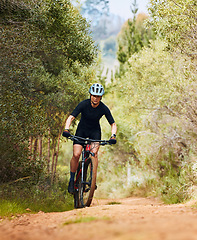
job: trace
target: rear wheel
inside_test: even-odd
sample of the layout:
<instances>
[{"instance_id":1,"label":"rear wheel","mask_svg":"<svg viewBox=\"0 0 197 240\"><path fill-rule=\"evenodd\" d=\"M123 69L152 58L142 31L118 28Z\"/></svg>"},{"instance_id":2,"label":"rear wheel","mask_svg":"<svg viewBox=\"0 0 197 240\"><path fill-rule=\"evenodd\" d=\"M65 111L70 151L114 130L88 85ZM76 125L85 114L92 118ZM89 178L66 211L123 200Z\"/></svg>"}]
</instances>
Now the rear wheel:
<instances>
[{"instance_id":1,"label":"rear wheel","mask_svg":"<svg viewBox=\"0 0 197 240\"><path fill-rule=\"evenodd\" d=\"M95 189L96 181L96 169L94 163L91 158L90 159L89 157L85 163L84 170L84 174L83 183L81 180L83 179L79 178L79 192L78 190L79 196L79 207L89 207L92 201Z\"/></svg>"}]
</instances>

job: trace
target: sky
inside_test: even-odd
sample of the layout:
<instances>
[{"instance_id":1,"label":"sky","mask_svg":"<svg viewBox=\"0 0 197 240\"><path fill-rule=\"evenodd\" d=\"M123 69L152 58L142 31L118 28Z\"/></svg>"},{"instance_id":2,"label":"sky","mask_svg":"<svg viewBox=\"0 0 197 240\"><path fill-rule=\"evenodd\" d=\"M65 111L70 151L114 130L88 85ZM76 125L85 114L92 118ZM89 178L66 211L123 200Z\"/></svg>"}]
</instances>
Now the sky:
<instances>
[{"instance_id":1,"label":"sky","mask_svg":"<svg viewBox=\"0 0 197 240\"><path fill-rule=\"evenodd\" d=\"M119 15L125 19L131 18L132 16L131 10L130 8L131 4L132 6L133 0L109 0L109 2L110 12L115 14ZM138 8L138 13L142 12L147 13L148 13L147 8L148 7L146 7L149 1L150 0L136 0Z\"/></svg>"}]
</instances>

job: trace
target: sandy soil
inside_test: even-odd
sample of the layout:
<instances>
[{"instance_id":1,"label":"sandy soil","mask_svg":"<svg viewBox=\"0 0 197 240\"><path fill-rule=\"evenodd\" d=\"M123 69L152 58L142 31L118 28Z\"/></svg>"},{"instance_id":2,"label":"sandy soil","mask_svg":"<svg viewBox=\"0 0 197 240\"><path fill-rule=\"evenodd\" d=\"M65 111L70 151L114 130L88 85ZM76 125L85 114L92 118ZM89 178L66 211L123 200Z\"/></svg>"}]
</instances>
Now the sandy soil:
<instances>
[{"instance_id":1,"label":"sandy soil","mask_svg":"<svg viewBox=\"0 0 197 240\"><path fill-rule=\"evenodd\" d=\"M185 204L169 205L165 205L153 199L137 198L126 198L128 199L105 200L94 200L92 206L88 208L74 210L61 213L45 213L41 212L37 214L26 214L15 218L9 221L7 220L1 220L0 227L0 240L71 240L136 240L197 240L197 209L191 207L191 203ZM95 219L89 222L84 222L90 217L94 217ZM112 205L108 204L113 201L121 203ZM73 222L82 218L82 222L78 223Z\"/></svg>"}]
</instances>

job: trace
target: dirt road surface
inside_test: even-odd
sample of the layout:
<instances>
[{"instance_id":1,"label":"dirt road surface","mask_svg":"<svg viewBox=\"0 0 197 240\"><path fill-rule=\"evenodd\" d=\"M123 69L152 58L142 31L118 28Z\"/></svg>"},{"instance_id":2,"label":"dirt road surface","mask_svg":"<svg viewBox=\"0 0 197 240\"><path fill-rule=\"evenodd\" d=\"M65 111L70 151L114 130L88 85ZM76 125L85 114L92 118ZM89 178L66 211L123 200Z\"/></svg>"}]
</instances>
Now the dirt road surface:
<instances>
[{"instance_id":1,"label":"dirt road surface","mask_svg":"<svg viewBox=\"0 0 197 240\"><path fill-rule=\"evenodd\" d=\"M197 240L197 209L191 207L191 203L185 204L169 205L165 205L153 199L137 198L126 198L128 199L105 200L94 200L92 206L88 208L80 209L59 213L46 213L40 212L37 214L25 214L17 217L11 220L1 220L0 227L0 240L85 240ZM114 200L116 204L110 205Z\"/></svg>"}]
</instances>

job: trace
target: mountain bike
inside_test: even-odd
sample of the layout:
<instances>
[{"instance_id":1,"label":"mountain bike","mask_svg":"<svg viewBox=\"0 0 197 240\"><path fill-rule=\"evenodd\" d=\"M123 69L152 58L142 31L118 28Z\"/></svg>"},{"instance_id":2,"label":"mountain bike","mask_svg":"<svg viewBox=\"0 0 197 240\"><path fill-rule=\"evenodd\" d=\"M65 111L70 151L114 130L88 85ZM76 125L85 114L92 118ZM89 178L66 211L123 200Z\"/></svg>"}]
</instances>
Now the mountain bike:
<instances>
[{"instance_id":1,"label":"mountain bike","mask_svg":"<svg viewBox=\"0 0 197 240\"><path fill-rule=\"evenodd\" d=\"M71 136L67 138L73 141L76 140L83 145L82 156L81 162L80 160L79 163L74 183L74 207L77 208L89 207L92 201L95 189L97 188L96 183L96 172L97 170L94 162L91 157L93 156L94 158L94 153L90 151L98 144L103 146L106 145L111 145L108 140L98 140L88 139L76 136L71 135Z\"/></svg>"}]
</instances>

